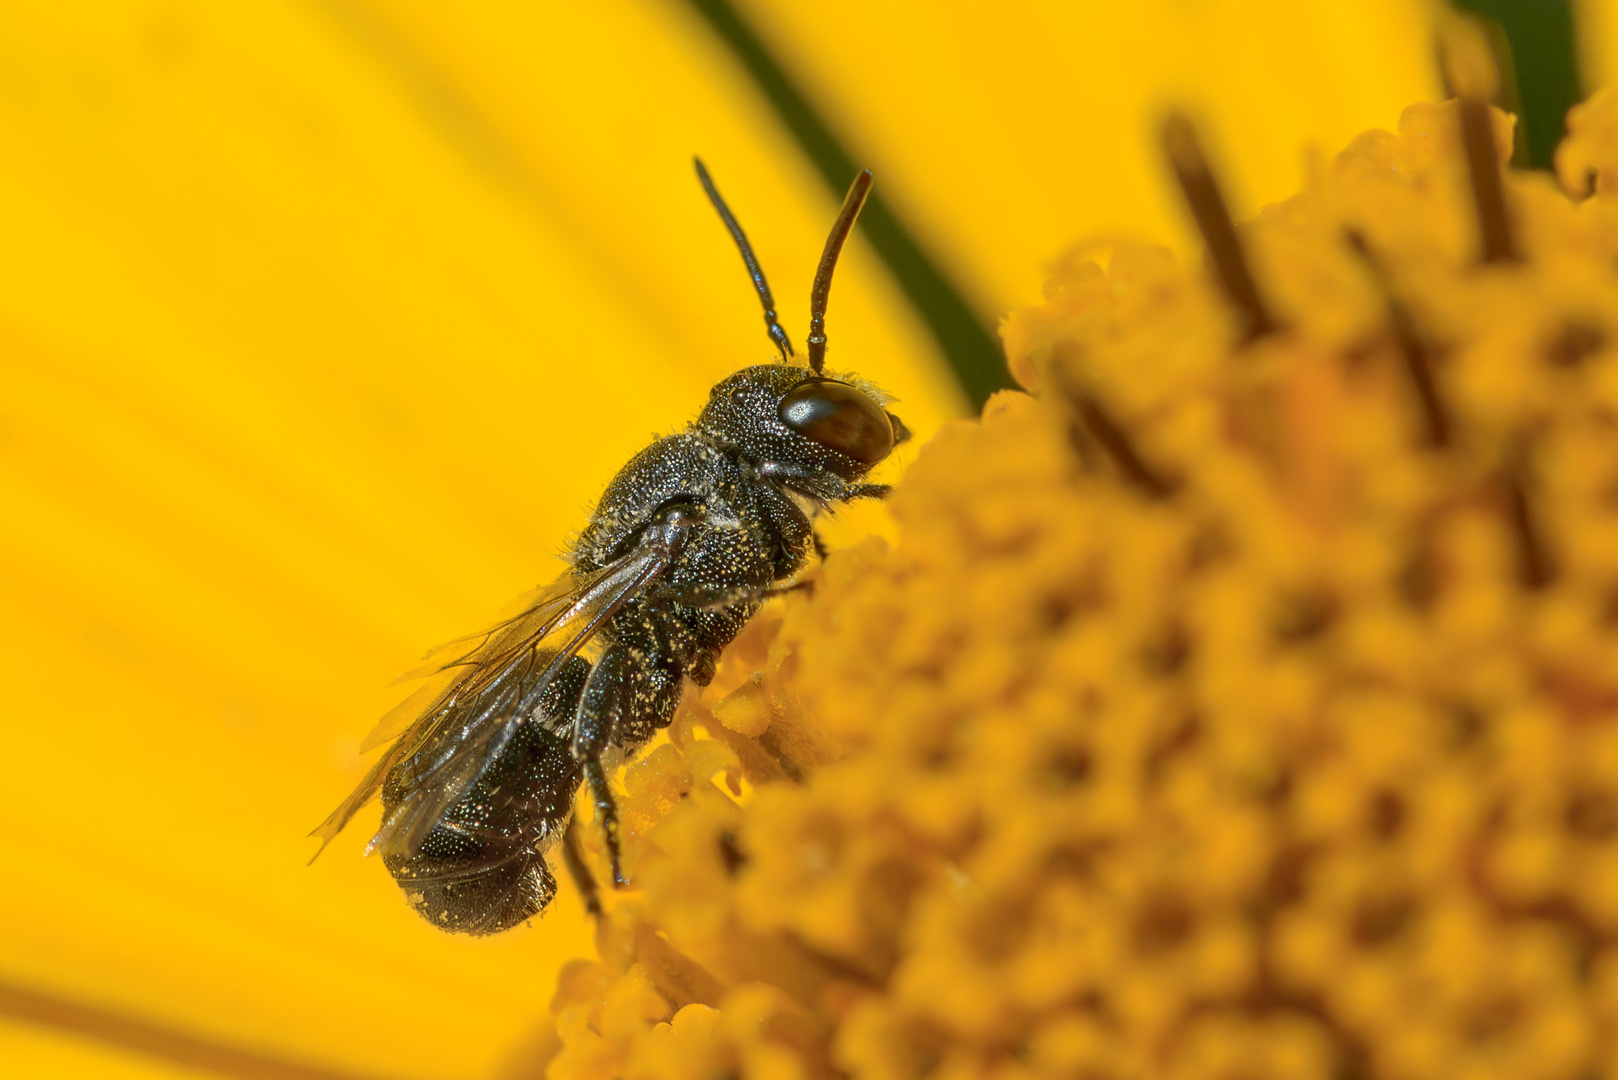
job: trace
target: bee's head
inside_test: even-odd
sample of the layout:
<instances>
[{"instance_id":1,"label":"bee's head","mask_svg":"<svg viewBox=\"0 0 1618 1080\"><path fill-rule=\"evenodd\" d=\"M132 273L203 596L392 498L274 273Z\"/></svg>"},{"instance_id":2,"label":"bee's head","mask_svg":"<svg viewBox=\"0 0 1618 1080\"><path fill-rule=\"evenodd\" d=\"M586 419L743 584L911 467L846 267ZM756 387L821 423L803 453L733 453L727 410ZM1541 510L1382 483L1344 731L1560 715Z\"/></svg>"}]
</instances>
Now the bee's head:
<instances>
[{"instance_id":1,"label":"bee's head","mask_svg":"<svg viewBox=\"0 0 1618 1080\"><path fill-rule=\"evenodd\" d=\"M717 384L697 423L702 430L736 447L748 461L828 471L850 482L864 475L910 435L901 420L884 409L880 393L823 372L827 344L825 317L832 275L842 248L873 184L870 170L864 170L853 180L826 242L811 289L807 368L796 365L791 341L777 320L773 297L744 234L699 159L694 163L699 180L739 249L763 306L766 326L785 363L747 368Z\"/></svg>"},{"instance_id":2,"label":"bee's head","mask_svg":"<svg viewBox=\"0 0 1618 1080\"><path fill-rule=\"evenodd\" d=\"M885 410L879 397L862 387L791 364L766 364L741 370L716 385L697 423L705 432L736 447L747 460L757 463L768 461L829 471L850 483L864 475L910 435L900 419Z\"/></svg>"}]
</instances>

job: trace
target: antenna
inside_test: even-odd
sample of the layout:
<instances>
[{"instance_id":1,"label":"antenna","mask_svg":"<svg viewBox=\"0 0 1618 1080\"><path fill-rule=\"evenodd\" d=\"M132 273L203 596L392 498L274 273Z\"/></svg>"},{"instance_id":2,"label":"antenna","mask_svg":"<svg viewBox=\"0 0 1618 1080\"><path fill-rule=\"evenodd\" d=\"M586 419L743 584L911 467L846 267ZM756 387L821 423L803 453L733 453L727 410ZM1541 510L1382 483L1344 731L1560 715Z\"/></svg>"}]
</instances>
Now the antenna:
<instances>
[{"instance_id":1,"label":"antenna","mask_svg":"<svg viewBox=\"0 0 1618 1080\"><path fill-rule=\"evenodd\" d=\"M823 370L827 339L825 331L825 316L832 274L844 243L867 198L873 179L871 171L867 168L857 176L851 185L828 239L816 272L810 298L811 320L808 341L808 355L810 367L818 374Z\"/></svg>"},{"instance_id":2,"label":"antenna","mask_svg":"<svg viewBox=\"0 0 1618 1080\"><path fill-rule=\"evenodd\" d=\"M741 227L719 193L702 161L694 156L695 168L699 181L739 249L764 309L764 316L769 336L781 352L784 362L795 354L790 341L778 320L774 300L764 274Z\"/></svg>"}]
</instances>

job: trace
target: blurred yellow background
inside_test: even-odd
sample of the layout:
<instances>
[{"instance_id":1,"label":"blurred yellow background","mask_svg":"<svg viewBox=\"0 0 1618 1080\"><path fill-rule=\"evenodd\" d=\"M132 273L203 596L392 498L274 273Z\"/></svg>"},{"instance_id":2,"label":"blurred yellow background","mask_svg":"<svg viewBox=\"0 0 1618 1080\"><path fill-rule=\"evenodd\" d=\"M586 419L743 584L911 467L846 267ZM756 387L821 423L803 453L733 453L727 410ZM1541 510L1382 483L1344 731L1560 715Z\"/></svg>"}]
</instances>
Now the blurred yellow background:
<instances>
[{"instance_id":1,"label":"blurred yellow background","mask_svg":"<svg viewBox=\"0 0 1618 1080\"><path fill-rule=\"evenodd\" d=\"M0 790L0 984L301 1069L272 1075L472 1078L525 1075L560 963L591 948L578 900L567 890L540 922L489 941L444 936L410 913L382 865L359 858L369 817L308 869L308 833L360 776L359 738L397 696L388 681L434 642L480 627L514 594L551 577L597 491L636 448L687 421L722 375L773 356L740 261L691 174L700 152L752 238L794 338L803 339L809 281L837 202L703 19L677 0L607 0L569 7L508 0L60 0L0 5L0 706L9 768ZM985 319L1036 299L1044 265L1085 236L1189 237L1151 146L1154 120L1170 102L1191 107L1223 161L1238 216L1297 187L1309 146L1328 151L1439 91L1431 67L1430 5L1417 0L1083 3L1032 0L916 5L751 0L737 5ZM920 439L966 408L929 336L858 237L845 254L829 317L832 365L855 369L893 392ZM53 1028L0 1018L0 1072L9 1077L174 1076L178 1066Z\"/></svg>"}]
</instances>

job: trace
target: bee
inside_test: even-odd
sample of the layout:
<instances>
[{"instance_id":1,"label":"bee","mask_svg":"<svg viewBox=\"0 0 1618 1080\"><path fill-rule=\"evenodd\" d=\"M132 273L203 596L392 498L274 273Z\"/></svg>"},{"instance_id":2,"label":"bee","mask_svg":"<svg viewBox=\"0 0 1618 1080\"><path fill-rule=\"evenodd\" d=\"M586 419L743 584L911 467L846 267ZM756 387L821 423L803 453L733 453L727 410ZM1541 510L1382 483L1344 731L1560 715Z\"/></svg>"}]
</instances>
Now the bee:
<instances>
[{"instance_id":1,"label":"bee","mask_svg":"<svg viewBox=\"0 0 1618 1080\"><path fill-rule=\"evenodd\" d=\"M708 685L720 654L769 596L789 586L819 547L811 519L830 503L884 497L888 486L862 482L910 433L869 384L825 371L825 317L833 269L872 184L869 169L854 180L831 230L813 281L806 366L799 363L753 250L700 160L694 161L698 179L741 253L781 362L744 368L717 384L695 422L682 432L659 438L631 459L610 482L570 554L571 568L554 582L523 597L490 629L438 647L414 673L425 683L377 724L361 751L390 744L356 788L313 833L326 846L359 810L380 794L383 818L365 853L379 853L416 911L443 930L483 936L508 929L543 911L557 890L545 853L567 831L576 794L586 784L604 837L613 883L622 888L619 821L608 769L670 723L686 683ZM571 869L583 873L576 848L563 844Z\"/></svg>"}]
</instances>

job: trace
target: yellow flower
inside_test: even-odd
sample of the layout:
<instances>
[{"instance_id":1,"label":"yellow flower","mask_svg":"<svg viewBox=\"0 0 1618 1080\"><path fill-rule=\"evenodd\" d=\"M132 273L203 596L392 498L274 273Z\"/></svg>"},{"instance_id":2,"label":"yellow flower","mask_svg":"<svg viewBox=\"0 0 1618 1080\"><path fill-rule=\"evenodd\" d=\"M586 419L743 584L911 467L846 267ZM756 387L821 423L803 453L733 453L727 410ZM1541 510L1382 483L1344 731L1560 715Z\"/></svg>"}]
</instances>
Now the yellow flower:
<instances>
[{"instance_id":1,"label":"yellow flower","mask_svg":"<svg viewBox=\"0 0 1618 1080\"><path fill-rule=\"evenodd\" d=\"M770 355L735 255L690 178L690 154L702 152L749 229L794 331L834 199L707 24L674 2L414 4L403 1L81 0L0 10L0 622L10 774L1 788L0 1059L8 1076L166 1075L164 1058L226 1073L283 1065L352 1075L466 1077L534 1071L562 1038L596 1036L602 1063L660 1046L691 1070L821 1071L829 1034L804 997L845 995L848 1055L899 1055L927 1045L938 1019L859 1008L846 987L876 977L907 897L932 882L909 833L883 828L842 836L778 779L854 749L874 706L930 715L959 688L1013 690L1027 675L1014 649L967 650L942 683L907 686L890 702L874 684L816 701L814 723L775 704L795 662L764 620L716 697L624 775L630 830L684 849L740 830L734 795L790 842L735 885L768 994L729 971L692 975L671 945L665 971L617 980L657 948L624 911L602 935L606 968L570 969L575 1026L549 1018L555 972L591 950L576 896L563 896L536 928L477 943L438 934L408 911L389 877L347 837L309 871L306 832L358 776L365 725L394 702L387 681L429 645L481 625L512 595L551 576L590 499L647 435L683 423L719 376ZM1083 12L1049 3L914 12L755 2L744 10L986 319L1037 299L1041 267L1082 234L1186 236L1147 139L1164 102L1193 101L1224 148L1242 209L1296 187L1300 145L1332 146L1438 90L1427 63L1429 9L1417 0L1335 6L1146 4ZM853 243L830 315L835 354L890 391L921 441L964 408L935 345L863 241ZM850 767L839 792L850 814L896 807L930 844L961 850L980 826L934 763L958 751L950 709L939 707L931 728L887 732L898 774ZM884 639L876 630L912 600L893 583L858 589L869 640L841 645L863 667L890 645L919 669L957 655L970 612ZM663 928L683 942L737 933L713 865L643 859L646 895L691 900ZM1047 544L1032 565L1063 600L1030 612L988 577L970 586L983 618L1041 620L1093 602L1094 573ZM988 543L1017 548L1053 475L978 501L972 526ZM1035 748L1001 737L983 786L1009 814L1047 774ZM1176 526L1121 501L1107 519L1142 536L1127 588L1154 596L1153 556L1181 540ZM1066 967L1041 957L1021 976L991 958L941 1011L1011 980L1037 1003L1062 993ZM1042 1061L1075 1062L1109 1044L1086 1016L1067 1015L1030 1043ZM1118 831L1145 811L1124 784L1063 796ZM1185 963L1210 988L1242 975L1228 932ZM1074 681L1106 675L1112 643L1074 640L1062 664ZM828 567L824 595L845 591L889 556L867 548ZM1065 469L1055 433L1018 427L1033 469ZM962 559L948 532L916 533L914 557L942 570ZM1170 282L1161 255L1120 251L1108 272ZM1039 729L1059 748L1073 737L1056 695L1039 704ZM1139 759L1146 737L1095 730L1095 752ZM1119 887L1154 896L1186 871L1163 865ZM962 443L959 475L982 488L1000 474ZM1594 477L1600 444L1567 446L1569 476ZM1063 897L1048 918L1090 926L1089 900ZM1200 1038L1215 1058L1247 1029L1213 1024ZM1206 416L1188 412L1162 446L1193 445ZM616 980L606 1028L588 1018L606 971ZM944 936L975 914L936 907L926 932ZM1201 599L1208 619L1240 613L1235 591ZM1277 1061L1314 1060L1308 1034L1294 1036ZM827 532L846 539L883 524L850 517ZM1141 692L1120 706L1163 724ZM1295 694L1303 676L1274 671L1262 677ZM853 888L836 868L856 867L877 885ZM690 985L727 987L724 1001L690 996ZM1234 493L1258 481L1238 472L1217 481ZM1192 337L1176 365L1207 363ZM1260 748L1228 750L1261 774ZM855 939L847 912L876 921ZM677 1005L667 1032L643 1027Z\"/></svg>"},{"instance_id":2,"label":"yellow flower","mask_svg":"<svg viewBox=\"0 0 1618 1080\"><path fill-rule=\"evenodd\" d=\"M1229 233L1192 128L1171 118L1164 146L1209 238L1209 271L1184 268L1166 251L1120 241L1058 263L1041 306L1014 312L1001 326L1013 372L1031 392L996 395L979 420L952 422L922 451L889 501L899 535L831 554L814 589L750 632L756 679L727 678L682 713L665 760L630 767L684 776L688 798L664 801L632 840L639 887L612 906L586 993L562 1001L551 1080L732 1075L919 1077L1179 1077L1578 1078L1612 1073L1618 882L1618 559L1616 555L1618 200L1604 173L1618 157L1618 96L1600 93L1578 111L1559 159L1565 192L1544 175L1505 172L1512 124L1460 81L1460 100L1406 109L1395 132L1368 131L1316 171L1300 193ZM765 749L781 727L836 740L841 756L785 783Z\"/></svg>"}]
</instances>

